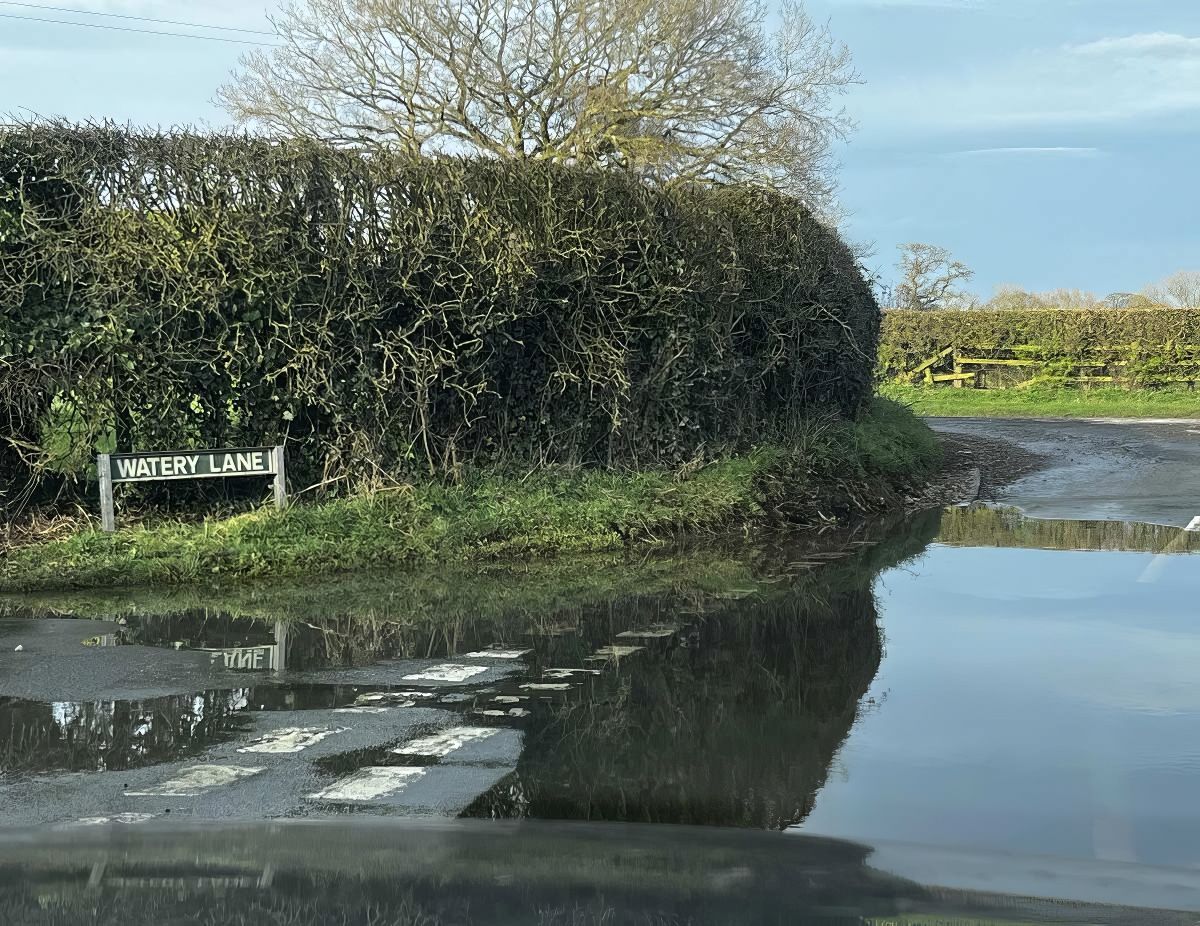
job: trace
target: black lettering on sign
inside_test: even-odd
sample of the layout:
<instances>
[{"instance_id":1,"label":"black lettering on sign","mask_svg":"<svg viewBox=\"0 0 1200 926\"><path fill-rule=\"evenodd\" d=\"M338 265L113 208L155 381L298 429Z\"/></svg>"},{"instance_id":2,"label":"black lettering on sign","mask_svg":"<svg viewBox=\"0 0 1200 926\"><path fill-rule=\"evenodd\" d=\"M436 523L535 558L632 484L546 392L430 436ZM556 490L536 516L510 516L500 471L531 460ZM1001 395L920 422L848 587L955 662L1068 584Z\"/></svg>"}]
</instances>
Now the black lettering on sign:
<instances>
[{"instance_id":1,"label":"black lettering on sign","mask_svg":"<svg viewBox=\"0 0 1200 926\"><path fill-rule=\"evenodd\" d=\"M128 482L276 474L271 448L238 448L197 453L189 451L157 453L115 454L110 457L112 482Z\"/></svg>"}]
</instances>

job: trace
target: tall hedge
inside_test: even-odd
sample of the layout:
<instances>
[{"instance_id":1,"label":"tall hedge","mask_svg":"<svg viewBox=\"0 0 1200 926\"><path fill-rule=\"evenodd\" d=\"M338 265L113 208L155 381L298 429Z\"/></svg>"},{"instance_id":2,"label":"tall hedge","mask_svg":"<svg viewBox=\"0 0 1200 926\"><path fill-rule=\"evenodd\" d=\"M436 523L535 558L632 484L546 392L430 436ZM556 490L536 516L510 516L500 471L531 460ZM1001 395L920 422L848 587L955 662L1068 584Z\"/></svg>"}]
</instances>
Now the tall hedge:
<instances>
[{"instance_id":1,"label":"tall hedge","mask_svg":"<svg viewBox=\"0 0 1200 926\"><path fill-rule=\"evenodd\" d=\"M687 459L702 449L747 444L819 407L853 414L870 394L878 338L879 310L847 247L798 202L747 188L656 190L617 174L514 161L371 157L309 142L181 133L141 134L105 127L42 125L0 129L0 412L11 439L1 451L24 467L84 459L113 435L121 450L288 442L290 458L311 479L420 472L445 474L471 462L645 464Z\"/></svg>"},{"instance_id":2,"label":"tall hedge","mask_svg":"<svg viewBox=\"0 0 1200 926\"><path fill-rule=\"evenodd\" d=\"M937 311L896 310L884 312L879 357L881 372L890 377L912 369L948 346L1022 357L1051 364L1079 362L1105 355L1151 369L1160 365L1192 365L1200 349L1200 309L1147 308L1138 309Z\"/></svg>"}]
</instances>

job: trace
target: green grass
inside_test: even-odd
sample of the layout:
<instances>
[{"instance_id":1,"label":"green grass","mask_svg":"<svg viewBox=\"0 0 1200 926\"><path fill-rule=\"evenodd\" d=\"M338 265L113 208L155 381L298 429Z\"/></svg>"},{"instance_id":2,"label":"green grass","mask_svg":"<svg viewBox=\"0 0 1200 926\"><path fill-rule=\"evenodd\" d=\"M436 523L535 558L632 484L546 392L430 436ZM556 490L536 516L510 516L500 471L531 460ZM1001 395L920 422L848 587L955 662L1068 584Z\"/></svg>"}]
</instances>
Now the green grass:
<instances>
[{"instance_id":1,"label":"green grass","mask_svg":"<svg viewBox=\"0 0 1200 926\"><path fill-rule=\"evenodd\" d=\"M898 492L932 474L940 461L940 448L929 429L898 404L878 399L858 422L814 422L796 444L767 446L690 471L547 470L524 477L481 475L454 486L437 483L418 484L399 490L296 506L282 513L266 509L201 524L172 521L124 528L110 535L91 528L59 540L17 548L0 565L0 592L187 584L218 579L316 575L402 565L474 563L597 553L698 535L720 536L747 530L773 519L801 525L827 521L830 516L887 508Z\"/></svg>"},{"instance_id":2,"label":"green grass","mask_svg":"<svg viewBox=\"0 0 1200 926\"><path fill-rule=\"evenodd\" d=\"M889 385L880 390L882 394L908 406L917 414L925 416L968 417L1052 417L1075 418L1108 417L1152 418L1200 418L1200 393L1179 389L1150 390L1043 388L993 390L940 388Z\"/></svg>"}]
</instances>

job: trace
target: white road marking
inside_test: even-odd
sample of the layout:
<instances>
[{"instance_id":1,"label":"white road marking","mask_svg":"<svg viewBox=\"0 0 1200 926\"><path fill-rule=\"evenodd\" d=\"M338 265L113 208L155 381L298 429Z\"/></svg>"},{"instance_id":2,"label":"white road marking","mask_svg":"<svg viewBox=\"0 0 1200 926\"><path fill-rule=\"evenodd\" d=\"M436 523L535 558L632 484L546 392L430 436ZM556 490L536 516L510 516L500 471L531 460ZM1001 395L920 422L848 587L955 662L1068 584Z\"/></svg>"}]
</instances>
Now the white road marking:
<instances>
[{"instance_id":1,"label":"white road marking","mask_svg":"<svg viewBox=\"0 0 1200 926\"><path fill-rule=\"evenodd\" d=\"M508 710L490 709L483 710L475 712L482 716L503 718L508 717L521 717L528 716L530 712L522 708L513 708Z\"/></svg>"},{"instance_id":2,"label":"white road marking","mask_svg":"<svg viewBox=\"0 0 1200 926\"><path fill-rule=\"evenodd\" d=\"M498 695L492 698L492 701L496 703L501 703L516 704L524 700L528 700L528 696L520 695Z\"/></svg>"},{"instance_id":3,"label":"white road marking","mask_svg":"<svg viewBox=\"0 0 1200 926\"><path fill-rule=\"evenodd\" d=\"M539 691L563 691L568 690L572 687L570 683L525 683L520 686L522 690Z\"/></svg>"},{"instance_id":4,"label":"white road marking","mask_svg":"<svg viewBox=\"0 0 1200 926\"><path fill-rule=\"evenodd\" d=\"M210 790L227 785L258 774L265 770L260 767L208 765L209 766L195 766L185 769L176 777L147 790L124 792L129 796L184 797L196 796Z\"/></svg>"},{"instance_id":5,"label":"white road marking","mask_svg":"<svg viewBox=\"0 0 1200 926\"><path fill-rule=\"evenodd\" d=\"M430 736L417 739L392 750L393 754L429 757L443 757L461 748L469 743L485 739L499 731L493 727L455 727Z\"/></svg>"},{"instance_id":6,"label":"white road marking","mask_svg":"<svg viewBox=\"0 0 1200 926\"><path fill-rule=\"evenodd\" d=\"M1182 533L1169 543L1165 550L1155 555L1139 577L1137 581L1143 584L1148 584L1158 581L1160 575L1171 555L1187 545ZM1183 530L1184 533L1200 531L1200 516L1196 516Z\"/></svg>"},{"instance_id":7,"label":"white road marking","mask_svg":"<svg viewBox=\"0 0 1200 926\"><path fill-rule=\"evenodd\" d=\"M404 676L404 680L413 681L423 680L453 682L460 682L487 671L487 666L477 666L450 664L442 664L417 673Z\"/></svg>"},{"instance_id":8,"label":"white road marking","mask_svg":"<svg viewBox=\"0 0 1200 926\"><path fill-rule=\"evenodd\" d=\"M316 793L307 795L307 799L338 802L365 802L387 796L403 789L410 783L422 777L425 773L425 768L401 767L366 767L347 778L343 779Z\"/></svg>"},{"instance_id":9,"label":"white road marking","mask_svg":"<svg viewBox=\"0 0 1200 926\"><path fill-rule=\"evenodd\" d=\"M240 753L285 754L297 753L322 741L330 736L343 732L346 728L327 729L323 728L283 728L265 734L250 744L237 750Z\"/></svg>"},{"instance_id":10,"label":"white road marking","mask_svg":"<svg viewBox=\"0 0 1200 926\"><path fill-rule=\"evenodd\" d=\"M355 701L356 705L400 702L411 701L415 699L430 699L436 696L434 692L426 691L397 691L393 692L374 692L358 696Z\"/></svg>"},{"instance_id":11,"label":"white road marking","mask_svg":"<svg viewBox=\"0 0 1200 926\"><path fill-rule=\"evenodd\" d=\"M149 813L134 813L128 812L105 816L86 817L72 822L67 826L88 826L112 824L123 824L130 825L145 822L154 818L157 814Z\"/></svg>"},{"instance_id":12,"label":"white road marking","mask_svg":"<svg viewBox=\"0 0 1200 926\"><path fill-rule=\"evenodd\" d=\"M379 714L388 712L391 708L380 706L352 706L335 709L331 712L335 713L356 714ZM406 707L412 707L416 702L409 702L402 702L393 706Z\"/></svg>"},{"instance_id":13,"label":"white road marking","mask_svg":"<svg viewBox=\"0 0 1200 926\"><path fill-rule=\"evenodd\" d=\"M491 658L513 660L521 658L529 654L531 649L488 649L465 654L462 658Z\"/></svg>"}]
</instances>

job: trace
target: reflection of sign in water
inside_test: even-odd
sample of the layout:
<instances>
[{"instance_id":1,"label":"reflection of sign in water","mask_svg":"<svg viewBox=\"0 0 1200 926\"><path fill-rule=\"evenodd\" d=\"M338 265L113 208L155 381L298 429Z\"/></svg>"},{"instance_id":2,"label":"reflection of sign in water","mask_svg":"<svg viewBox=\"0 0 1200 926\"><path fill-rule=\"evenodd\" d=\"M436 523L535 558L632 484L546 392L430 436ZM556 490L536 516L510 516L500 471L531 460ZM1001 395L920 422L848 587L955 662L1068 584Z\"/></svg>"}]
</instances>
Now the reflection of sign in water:
<instances>
[{"instance_id":1,"label":"reflection of sign in water","mask_svg":"<svg viewBox=\"0 0 1200 926\"><path fill-rule=\"evenodd\" d=\"M181 451L117 454L99 454L97 468L100 487L102 526L105 531L115 531L115 518L112 493L115 483L264 475L274 475L275 504L280 509L286 508L286 496L284 450L282 446L269 447L226 449L207 451Z\"/></svg>"},{"instance_id":2,"label":"reflection of sign in water","mask_svg":"<svg viewBox=\"0 0 1200 926\"><path fill-rule=\"evenodd\" d=\"M223 661L224 668L234 670L268 670L275 669L275 657L276 646L272 645L249 647L237 647L213 650L209 650L212 665Z\"/></svg>"},{"instance_id":3,"label":"reflection of sign in water","mask_svg":"<svg viewBox=\"0 0 1200 926\"><path fill-rule=\"evenodd\" d=\"M250 646L224 647L201 647L202 651L210 653L210 664L215 666L219 663L229 670L270 671L283 671L286 667L287 624L281 620L276 620L274 627L275 643Z\"/></svg>"}]
</instances>

